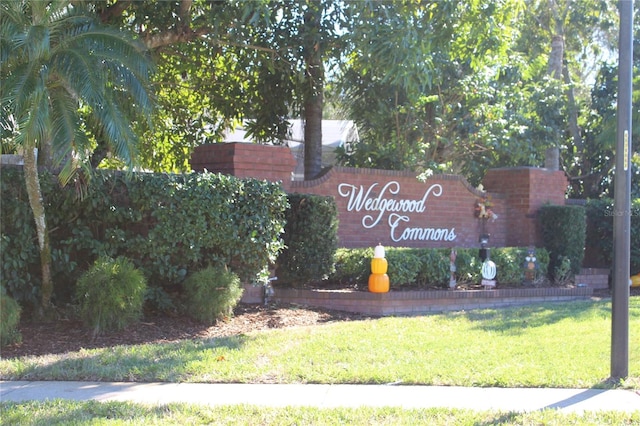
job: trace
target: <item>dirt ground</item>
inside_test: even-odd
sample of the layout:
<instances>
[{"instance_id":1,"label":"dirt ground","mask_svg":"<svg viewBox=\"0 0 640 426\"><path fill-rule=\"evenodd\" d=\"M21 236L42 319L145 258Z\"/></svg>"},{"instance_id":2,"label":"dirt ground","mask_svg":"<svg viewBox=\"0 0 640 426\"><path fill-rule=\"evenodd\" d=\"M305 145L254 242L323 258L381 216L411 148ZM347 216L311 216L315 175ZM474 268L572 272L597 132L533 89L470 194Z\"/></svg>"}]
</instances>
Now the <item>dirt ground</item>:
<instances>
[{"instance_id":1,"label":"dirt ground","mask_svg":"<svg viewBox=\"0 0 640 426\"><path fill-rule=\"evenodd\" d=\"M62 319L47 323L37 323L23 320L19 327L23 342L2 348L0 356L5 359L33 355L57 354L82 349L100 348L118 345L173 342L186 339L195 339L221 337L243 334L260 330L313 325L330 322L355 320L367 318L366 316L322 309L296 306L271 304L267 306L240 303L236 308L233 316L210 326L204 325L183 316L148 314L139 322L122 331L103 334L94 338L92 331L84 327L79 320Z\"/></svg>"}]
</instances>

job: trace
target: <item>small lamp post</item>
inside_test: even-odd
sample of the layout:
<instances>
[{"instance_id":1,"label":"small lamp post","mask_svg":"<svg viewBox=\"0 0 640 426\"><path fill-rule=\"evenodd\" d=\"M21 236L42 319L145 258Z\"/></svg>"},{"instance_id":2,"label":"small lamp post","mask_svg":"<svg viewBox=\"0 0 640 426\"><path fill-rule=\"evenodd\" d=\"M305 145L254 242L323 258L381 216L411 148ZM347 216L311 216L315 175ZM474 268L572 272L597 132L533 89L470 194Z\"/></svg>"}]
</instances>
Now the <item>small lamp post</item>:
<instances>
[{"instance_id":1,"label":"small lamp post","mask_svg":"<svg viewBox=\"0 0 640 426\"><path fill-rule=\"evenodd\" d=\"M486 233L482 233L479 238L480 247L479 255L480 259L484 262L485 260L490 259L490 249L488 246L490 238L490 234Z\"/></svg>"}]
</instances>

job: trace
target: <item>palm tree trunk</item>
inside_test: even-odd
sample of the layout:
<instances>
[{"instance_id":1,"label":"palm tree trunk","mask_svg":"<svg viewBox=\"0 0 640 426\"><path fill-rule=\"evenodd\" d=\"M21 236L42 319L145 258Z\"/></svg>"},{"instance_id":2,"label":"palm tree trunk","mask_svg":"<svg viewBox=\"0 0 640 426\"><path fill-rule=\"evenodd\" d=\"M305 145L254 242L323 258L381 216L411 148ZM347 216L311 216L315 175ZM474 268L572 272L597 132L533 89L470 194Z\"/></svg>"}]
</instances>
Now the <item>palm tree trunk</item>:
<instances>
[{"instance_id":1,"label":"palm tree trunk","mask_svg":"<svg viewBox=\"0 0 640 426\"><path fill-rule=\"evenodd\" d=\"M53 285L51 275L51 252L48 235L43 199L39 180L36 156L33 148L24 148L24 171L25 181L29 202L33 213L36 226L36 231L40 253L42 278L41 293L41 314L43 314L50 308L53 291Z\"/></svg>"}]
</instances>

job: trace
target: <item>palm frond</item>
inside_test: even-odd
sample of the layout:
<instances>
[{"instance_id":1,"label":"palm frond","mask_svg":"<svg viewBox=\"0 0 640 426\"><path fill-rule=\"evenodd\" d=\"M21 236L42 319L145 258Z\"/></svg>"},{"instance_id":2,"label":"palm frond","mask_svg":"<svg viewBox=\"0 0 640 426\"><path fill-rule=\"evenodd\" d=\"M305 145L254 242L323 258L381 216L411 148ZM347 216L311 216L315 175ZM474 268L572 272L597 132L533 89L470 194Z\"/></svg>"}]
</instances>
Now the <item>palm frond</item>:
<instances>
[{"instance_id":1,"label":"palm frond","mask_svg":"<svg viewBox=\"0 0 640 426\"><path fill-rule=\"evenodd\" d=\"M0 20L0 61L3 86L0 90L1 107L11 116L18 133L16 141L26 147L51 142L57 165L64 165L61 180L68 183L78 168L84 165L92 149L92 142L86 133L86 129L99 130L113 153L132 167L137 156L137 137L131 126L140 115L150 121L153 105L149 83L152 64L146 55L144 45L117 29L103 26L83 2L23 0L22 2L0 2ZM78 112L82 106L100 124L83 127L83 117Z\"/></svg>"},{"instance_id":2,"label":"palm frond","mask_svg":"<svg viewBox=\"0 0 640 426\"><path fill-rule=\"evenodd\" d=\"M29 98L30 107L26 113L18 117L18 133L17 140L24 149L31 149L43 144L48 140L49 134L48 132L50 120L50 111L46 87L40 87L39 90L35 90Z\"/></svg>"}]
</instances>

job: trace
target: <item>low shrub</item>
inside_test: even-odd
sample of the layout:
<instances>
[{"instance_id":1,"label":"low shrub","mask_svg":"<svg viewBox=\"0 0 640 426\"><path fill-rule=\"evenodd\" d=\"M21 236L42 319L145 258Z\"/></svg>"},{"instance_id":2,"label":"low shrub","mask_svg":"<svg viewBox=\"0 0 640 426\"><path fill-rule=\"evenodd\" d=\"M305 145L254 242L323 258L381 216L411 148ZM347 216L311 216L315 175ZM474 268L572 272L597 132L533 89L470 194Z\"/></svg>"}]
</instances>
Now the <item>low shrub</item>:
<instances>
[{"instance_id":1,"label":"low shrub","mask_svg":"<svg viewBox=\"0 0 640 426\"><path fill-rule=\"evenodd\" d=\"M586 250L590 255L590 261L595 263L595 266L604 267L610 267L613 263L613 250L614 218L620 214L615 211L614 200L607 198L593 200L588 200L586 204L587 220L587 239L590 243ZM630 276L640 272L640 198L631 199L630 224Z\"/></svg>"},{"instance_id":2,"label":"low shrub","mask_svg":"<svg viewBox=\"0 0 640 426\"><path fill-rule=\"evenodd\" d=\"M391 289L406 286L449 288L450 273L450 259L451 249L387 248L386 253ZM370 264L374 249L337 249L335 257L335 271L323 283L334 285L363 289L367 289L367 281L370 274ZM504 248L491 248L490 253L491 260L496 264L498 283L506 285L517 285L523 282L524 265L527 249L522 247L508 247ZM482 262L477 248L461 248L456 250L456 280L459 285L480 283ZM536 247L537 277L545 277L548 269L549 257L548 250Z\"/></svg>"},{"instance_id":3,"label":"low shrub","mask_svg":"<svg viewBox=\"0 0 640 426\"><path fill-rule=\"evenodd\" d=\"M420 249L416 251L420 259L420 268L416 280L416 284L420 286L434 286L448 287L451 275L450 266L450 249Z\"/></svg>"},{"instance_id":4,"label":"low shrub","mask_svg":"<svg viewBox=\"0 0 640 426\"><path fill-rule=\"evenodd\" d=\"M337 247L337 234L338 224L336 203L334 197L305 194L288 194L288 201L290 206L285 213L286 223L282 237L285 247L277 258L277 273L279 283L295 285L321 280L333 272L334 262L334 257Z\"/></svg>"},{"instance_id":5,"label":"low shrub","mask_svg":"<svg viewBox=\"0 0 640 426\"><path fill-rule=\"evenodd\" d=\"M475 248L469 248L465 249L457 249L456 268L456 276L458 284L472 284L479 283L481 279L481 270L482 262L479 256L479 249Z\"/></svg>"},{"instance_id":6,"label":"low shrub","mask_svg":"<svg viewBox=\"0 0 640 426\"><path fill-rule=\"evenodd\" d=\"M401 248L390 248L386 250L386 258L388 262L388 273L391 285L397 287L411 285L415 284L421 269L421 259L418 253L415 249Z\"/></svg>"},{"instance_id":7,"label":"low shrub","mask_svg":"<svg viewBox=\"0 0 640 426\"><path fill-rule=\"evenodd\" d=\"M21 335L18 326L20 318L21 309L18 303L12 298L8 296L3 288L0 292L0 345L2 346L14 343L19 343L21 340Z\"/></svg>"},{"instance_id":8,"label":"low shrub","mask_svg":"<svg viewBox=\"0 0 640 426\"><path fill-rule=\"evenodd\" d=\"M503 248L496 250L492 250L491 255L491 260L495 263L498 272L497 279L499 283L521 283L524 278L524 260L527 252L526 249L510 247L512 248Z\"/></svg>"},{"instance_id":9,"label":"low shrub","mask_svg":"<svg viewBox=\"0 0 640 426\"><path fill-rule=\"evenodd\" d=\"M244 179L217 173L162 174L158 173L125 173L103 170L95 170L81 199L73 185L60 189L56 176L45 171L39 176L46 207L53 261L51 272L55 286L54 300L59 306L71 301L75 293L73 283L101 256L129 258L144 274L150 285L159 290L149 294L148 302L158 309L166 309L169 301L164 295L180 285L189 274L212 265L224 266L237 273L244 282L252 282L264 275L267 265L274 263L284 244L281 237L285 223L287 197L280 183L248 178ZM4 166L0 178L0 253L0 281L10 295L26 309L38 303L40 288L40 262L34 222L28 201L22 169Z\"/></svg>"},{"instance_id":10,"label":"low shrub","mask_svg":"<svg viewBox=\"0 0 640 426\"><path fill-rule=\"evenodd\" d=\"M218 319L232 315L233 308L236 306L242 295L242 290L238 275L228 270L212 266L196 272L187 278L183 284L185 300L185 313L197 321L207 324L214 324Z\"/></svg>"},{"instance_id":11,"label":"low shrub","mask_svg":"<svg viewBox=\"0 0 640 426\"><path fill-rule=\"evenodd\" d=\"M350 249L341 248L336 250L334 257L334 272L329 276L325 282L330 284L347 286L348 287L365 287L370 273L370 262L373 255L373 248Z\"/></svg>"},{"instance_id":12,"label":"low shrub","mask_svg":"<svg viewBox=\"0 0 640 426\"><path fill-rule=\"evenodd\" d=\"M93 329L95 335L106 331L120 330L141 318L146 287L146 280L143 274L135 268L132 262L123 257L115 258L101 257L81 276L77 283L75 296L79 306L79 314L85 325Z\"/></svg>"},{"instance_id":13,"label":"low shrub","mask_svg":"<svg viewBox=\"0 0 640 426\"><path fill-rule=\"evenodd\" d=\"M538 211L544 247L549 251L550 257L549 271L554 274L553 278L558 267L563 268L569 261L570 271L573 274L579 273L582 267L586 237L586 212L583 206L567 206L545 205Z\"/></svg>"}]
</instances>

